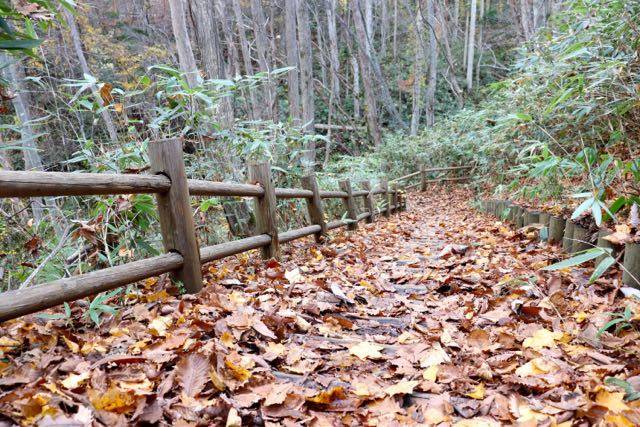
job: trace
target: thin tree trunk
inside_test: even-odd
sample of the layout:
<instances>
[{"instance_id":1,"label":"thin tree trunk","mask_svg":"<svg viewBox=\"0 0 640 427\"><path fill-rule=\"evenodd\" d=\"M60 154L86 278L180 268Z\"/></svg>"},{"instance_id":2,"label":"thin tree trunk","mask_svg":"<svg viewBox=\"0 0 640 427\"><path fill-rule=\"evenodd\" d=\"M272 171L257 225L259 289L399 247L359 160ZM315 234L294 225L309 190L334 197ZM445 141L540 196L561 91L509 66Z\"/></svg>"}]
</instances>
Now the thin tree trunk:
<instances>
[{"instance_id":1,"label":"thin tree trunk","mask_svg":"<svg viewBox=\"0 0 640 427\"><path fill-rule=\"evenodd\" d=\"M380 57L384 59L387 53L387 43L389 28L389 24L388 9L387 0L381 0L380 29Z\"/></svg>"},{"instance_id":2,"label":"thin tree trunk","mask_svg":"<svg viewBox=\"0 0 640 427\"><path fill-rule=\"evenodd\" d=\"M80 64L83 74L92 76L91 70L90 70L85 56L79 31L74 15L70 11L65 8L62 8L64 12L66 22L69 28L76 55ZM93 96L102 109L100 115L105 123L110 140L113 144L117 144L118 140L117 131L109 111L105 106L105 102L100 94L96 85L91 85L91 89Z\"/></svg>"},{"instance_id":3,"label":"thin tree trunk","mask_svg":"<svg viewBox=\"0 0 640 427\"><path fill-rule=\"evenodd\" d=\"M458 83L455 71L457 69L450 45L449 36L444 16L441 7L436 3L437 8L436 8L438 19L441 22L440 27L442 30L440 39L444 48L445 59L446 59L448 66L448 71L449 79L448 81L452 91L458 102L458 106L462 108L464 104L464 95L462 89Z\"/></svg>"},{"instance_id":4,"label":"thin tree trunk","mask_svg":"<svg viewBox=\"0 0 640 427\"><path fill-rule=\"evenodd\" d=\"M218 28L214 0L192 0L190 4L192 7L192 13L195 14L193 21L194 26L196 30L196 37L200 49L203 68L208 78L213 79L227 79L226 68L221 53L221 46L218 32ZM231 96L226 96L222 98L218 113L221 117L222 126L228 129L233 126L234 116L232 101Z\"/></svg>"},{"instance_id":5,"label":"thin tree trunk","mask_svg":"<svg viewBox=\"0 0 640 427\"><path fill-rule=\"evenodd\" d=\"M427 13L429 37L429 72L426 96L426 122L427 126L433 126L435 122L435 97L437 82L438 49L435 30L436 26L434 2L436 0L426 0L427 6Z\"/></svg>"},{"instance_id":6,"label":"thin tree trunk","mask_svg":"<svg viewBox=\"0 0 640 427\"><path fill-rule=\"evenodd\" d=\"M390 94L386 80L383 75L377 58L371 46L370 34L367 34L360 8L362 0L356 0L353 2L354 12L353 16L356 29L356 39L358 46L358 50L365 55L360 57L365 59L364 64L361 60L361 65L363 68L363 76L365 76L365 67L370 71L377 84L380 99L393 122L404 130L408 130L407 124L403 121L395 104Z\"/></svg>"},{"instance_id":7,"label":"thin tree trunk","mask_svg":"<svg viewBox=\"0 0 640 427\"><path fill-rule=\"evenodd\" d=\"M227 48L229 55L227 75L231 77L234 77L242 73L241 72L239 61L239 53L233 37L233 32L227 18L226 2L221 1L214 1L219 19L222 26L222 32Z\"/></svg>"},{"instance_id":8,"label":"thin tree trunk","mask_svg":"<svg viewBox=\"0 0 640 427\"><path fill-rule=\"evenodd\" d=\"M256 45L256 49L260 71L270 73L272 68L271 67L270 55L268 55L269 49L269 42L266 33L266 22L261 2L261 0L250 0L252 19ZM275 85L273 81L273 77L269 74L265 86L264 94L265 110L265 117L277 122L278 120Z\"/></svg>"},{"instance_id":9,"label":"thin tree trunk","mask_svg":"<svg viewBox=\"0 0 640 427\"><path fill-rule=\"evenodd\" d=\"M240 0L230 0L232 5L233 10L243 59L243 63L246 75L254 75L254 71L250 51L250 46L247 39L245 28L244 17L241 9ZM251 107L250 112L250 116L253 121L261 117L260 112L260 108L256 97L255 90L250 88L249 90L248 88Z\"/></svg>"},{"instance_id":10,"label":"thin tree trunk","mask_svg":"<svg viewBox=\"0 0 640 427\"><path fill-rule=\"evenodd\" d=\"M182 72L185 73L186 79L190 87L198 86L199 74L191 45L186 22L183 0L169 0L169 4L171 12L171 16L172 26L177 48L179 61Z\"/></svg>"},{"instance_id":11,"label":"thin tree trunk","mask_svg":"<svg viewBox=\"0 0 640 427\"><path fill-rule=\"evenodd\" d=\"M463 67L466 71L468 55L469 39L469 21L470 16L467 14L465 18L464 40L463 49Z\"/></svg>"},{"instance_id":12,"label":"thin tree trunk","mask_svg":"<svg viewBox=\"0 0 640 427\"><path fill-rule=\"evenodd\" d=\"M337 1L339 0L329 0L329 4L327 10L327 29L329 41L331 75L330 79L331 81L331 93L333 97L333 102L340 102L340 84L339 73L340 65L339 58L338 37L336 25Z\"/></svg>"},{"instance_id":13,"label":"thin tree trunk","mask_svg":"<svg viewBox=\"0 0 640 427\"><path fill-rule=\"evenodd\" d=\"M298 28L298 40L300 60L300 81L303 127L304 133L314 133L314 122L315 118L313 72L313 62L311 40L311 31L309 19L308 3L304 0L296 0L296 12ZM306 143L304 159L304 166L307 171L312 172L315 166L315 139L309 137Z\"/></svg>"},{"instance_id":14,"label":"thin tree trunk","mask_svg":"<svg viewBox=\"0 0 640 427\"><path fill-rule=\"evenodd\" d=\"M320 66L320 80L323 87L328 87L327 79L328 75L327 68L327 55L323 54L329 50L326 42L326 37L324 33L325 29L322 19L321 10L314 10L313 15L315 23L316 35L316 48L319 53L316 58Z\"/></svg>"},{"instance_id":15,"label":"thin tree trunk","mask_svg":"<svg viewBox=\"0 0 640 427\"><path fill-rule=\"evenodd\" d=\"M421 39L424 32L424 24L421 9L420 0L416 4L415 16L414 35L416 44L414 58L414 75L412 99L412 114L410 130L410 135L413 136L417 135L420 119L422 115L423 97L424 63L425 63L424 44Z\"/></svg>"},{"instance_id":16,"label":"thin tree trunk","mask_svg":"<svg viewBox=\"0 0 640 427\"><path fill-rule=\"evenodd\" d=\"M471 92L473 88L473 74L474 58L475 40L476 24L477 0L471 0L470 22L469 29L469 38L467 54L467 64L466 81L467 91Z\"/></svg>"},{"instance_id":17,"label":"thin tree trunk","mask_svg":"<svg viewBox=\"0 0 640 427\"><path fill-rule=\"evenodd\" d=\"M351 61L353 73L353 98L354 117L357 121L361 118L360 95L360 69L358 61L355 55L351 56Z\"/></svg>"},{"instance_id":18,"label":"thin tree trunk","mask_svg":"<svg viewBox=\"0 0 640 427\"><path fill-rule=\"evenodd\" d=\"M394 10L393 31L393 55L394 63L397 59L397 39L398 17L398 0L394 0Z\"/></svg>"},{"instance_id":19,"label":"thin tree trunk","mask_svg":"<svg viewBox=\"0 0 640 427\"><path fill-rule=\"evenodd\" d=\"M353 1L353 18L360 43L358 47L358 51L362 68L365 97L367 122L370 134L376 148L382 144L382 140L378 122L376 97L370 75L370 62L367 53L367 48L368 44L366 30L360 8L359 1Z\"/></svg>"},{"instance_id":20,"label":"thin tree trunk","mask_svg":"<svg viewBox=\"0 0 640 427\"><path fill-rule=\"evenodd\" d=\"M299 68L300 68L299 59L299 53L297 35L296 0L286 0L285 5L285 39L287 63L286 66L293 67L288 73L288 89L289 111L293 124L297 126L301 126L302 118L300 99Z\"/></svg>"}]
</instances>

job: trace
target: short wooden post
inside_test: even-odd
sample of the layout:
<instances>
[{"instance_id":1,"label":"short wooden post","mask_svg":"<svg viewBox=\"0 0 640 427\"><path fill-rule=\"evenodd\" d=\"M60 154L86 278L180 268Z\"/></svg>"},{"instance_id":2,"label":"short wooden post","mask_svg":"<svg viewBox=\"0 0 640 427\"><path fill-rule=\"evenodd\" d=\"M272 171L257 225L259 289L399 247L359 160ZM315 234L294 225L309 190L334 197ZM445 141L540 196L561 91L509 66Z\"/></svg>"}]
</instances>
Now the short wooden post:
<instances>
[{"instance_id":1,"label":"short wooden post","mask_svg":"<svg viewBox=\"0 0 640 427\"><path fill-rule=\"evenodd\" d=\"M605 238L605 237L613 233L607 229L603 229L598 232L598 236L596 246L600 248L607 249L611 249L611 256L615 257L617 248L614 244ZM596 266L601 262L607 258L608 258L608 255L601 255L594 261Z\"/></svg>"},{"instance_id":2,"label":"short wooden post","mask_svg":"<svg viewBox=\"0 0 640 427\"><path fill-rule=\"evenodd\" d=\"M560 243L563 238L565 225L565 221L562 217L551 215L549 221L549 228L548 239L549 243Z\"/></svg>"},{"instance_id":3,"label":"short wooden post","mask_svg":"<svg viewBox=\"0 0 640 427\"><path fill-rule=\"evenodd\" d=\"M364 190L368 191L368 193L365 197L365 206L369 213L369 217L366 220L367 223L372 223L374 220L375 213L374 200L374 196L371 191L372 190L370 181L366 180L361 182L361 185Z\"/></svg>"},{"instance_id":4,"label":"short wooden post","mask_svg":"<svg viewBox=\"0 0 640 427\"><path fill-rule=\"evenodd\" d=\"M352 221L348 224L348 230L355 230L358 228L357 217L358 215L357 208L353 194L350 179L339 181L340 189L347 193L347 198L343 199L344 201L345 208L347 212L347 218Z\"/></svg>"},{"instance_id":5,"label":"short wooden post","mask_svg":"<svg viewBox=\"0 0 640 427\"><path fill-rule=\"evenodd\" d=\"M394 182L392 186L392 212L397 212L399 208L398 204L399 200L398 189L398 183Z\"/></svg>"},{"instance_id":6,"label":"short wooden post","mask_svg":"<svg viewBox=\"0 0 640 427\"><path fill-rule=\"evenodd\" d=\"M155 174L166 175L171 181L171 186L168 192L156 194L156 196L164 248L166 252L178 252L183 258L183 266L174 272L173 276L175 280L180 282L188 293L198 293L203 287L199 247L196 237L194 221L189 199L189 192L182 150L182 142L178 139L166 139L151 142L148 147L151 171Z\"/></svg>"},{"instance_id":7,"label":"short wooden post","mask_svg":"<svg viewBox=\"0 0 640 427\"><path fill-rule=\"evenodd\" d=\"M254 198L254 212L256 219L256 234L268 234L271 238L271 242L269 245L262 247L262 255L263 259L280 258L280 251L278 239L276 201L275 188L272 181L270 164L267 161L262 163L250 164L248 168L248 176L250 182L261 186L264 190L264 196Z\"/></svg>"},{"instance_id":8,"label":"short wooden post","mask_svg":"<svg viewBox=\"0 0 640 427\"><path fill-rule=\"evenodd\" d=\"M388 218L390 217L390 202L389 187L387 179L383 179L382 181L381 179L381 187L383 191L383 193L382 193L385 205L386 205L383 211L383 215Z\"/></svg>"},{"instance_id":9,"label":"short wooden post","mask_svg":"<svg viewBox=\"0 0 640 427\"><path fill-rule=\"evenodd\" d=\"M575 225L573 233L573 240L571 253L579 252L590 249L592 247L589 243L590 234L588 230L583 227L579 225Z\"/></svg>"},{"instance_id":10,"label":"short wooden post","mask_svg":"<svg viewBox=\"0 0 640 427\"><path fill-rule=\"evenodd\" d=\"M422 192L425 192L427 188L426 172L426 168L423 164L422 166L421 164L420 169L421 184L420 187Z\"/></svg>"},{"instance_id":11,"label":"short wooden post","mask_svg":"<svg viewBox=\"0 0 640 427\"><path fill-rule=\"evenodd\" d=\"M635 288L640 290L640 244L630 242L625 244L625 251L623 263L623 274L622 281L623 285Z\"/></svg>"},{"instance_id":12,"label":"short wooden post","mask_svg":"<svg viewBox=\"0 0 640 427\"><path fill-rule=\"evenodd\" d=\"M303 188L304 188L313 192L312 198L305 199L306 201L309 217L312 224L320 225L321 231L315 234L315 238L316 242L321 242L323 238L327 233L327 229L323 211L322 203L316 178L314 174L311 174L303 177L301 181Z\"/></svg>"},{"instance_id":13,"label":"short wooden post","mask_svg":"<svg viewBox=\"0 0 640 427\"><path fill-rule=\"evenodd\" d=\"M572 253L573 240L574 227L574 223L570 219L566 219L562 245L563 250L568 253Z\"/></svg>"}]
</instances>

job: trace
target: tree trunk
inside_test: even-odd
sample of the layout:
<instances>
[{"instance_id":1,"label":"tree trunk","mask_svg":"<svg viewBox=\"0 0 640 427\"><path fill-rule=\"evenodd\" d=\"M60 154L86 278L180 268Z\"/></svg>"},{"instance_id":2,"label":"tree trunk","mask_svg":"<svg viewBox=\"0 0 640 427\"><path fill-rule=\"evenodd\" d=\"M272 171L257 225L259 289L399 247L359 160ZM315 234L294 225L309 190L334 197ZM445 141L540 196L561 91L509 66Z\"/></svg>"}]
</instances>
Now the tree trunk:
<instances>
[{"instance_id":1,"label":"tree trunk","mask_svg":"<svg viewBox=\"0 0 640 427\"><path fill-rule=\"evenodd\" d=\"M471 5L469 31L469 37L467 53L467 64L466 81L467 91L471 92L473 88L473 74L474 58L475 40L476 24L477 0L471 0Z\"/></svg>"},{"instance_id":2,"label":"tree trunk","mask_svg":"<svg viewBox=\"0 0 640 427\"><path fill-rule=\"evenodd\" d=\"M339 0L329 0L329 4L327 10L327 29L329 41L329 45L330 55L329 53L331 71L330 75L331 87L331 93L333 98L333 102L340 102L340 84L339 71L340 67L339 56L338 38L336 24L337 2Z\"/></svg>"},{"instance_id":3,"label":"tree trunk","mask_svg":"<svg viewBox=\"0 0 640 427\"><path fill-rule=\"evenodd\" d=\"M300 82L302 109L303 129L305 133L314 133L315 108L314 103L313 62L311 40L311 31L309 19L308 3L304 0L296 0L296 10L298 29L298 40L300 60ZM313 172L315 164L315 140L312 138L308 138L305 149L305 154L303 158L305 169L309 172Z\"/></svg>"},{"instance_id":4,"label":"tree trunk","mask_svg":"<svg viewBox=\"0 0 640 427\"><path fill-rule=\"evenodd\" d=\"M226 69L222 55L215 9L214 0L192 0L190 4L192 8L193 19L193 23L196 30L196 36L201 55L201 60L205 73L209 79L227 79ZM220 115L223 127L228 129L233 126L234 116L232 101L231 96L226 96L221 99L219 110L216 115Z\"/></svg>"},{"instance_id":5,"label":"tree trunk","mask_svg":"<svg viewBox=\"0 0 640 427\"><path fill-rule=\"evenodd\" d=\"M74 15L70 11L65 8L62 8L64 12L66 22L69 28L75 52L81 67L83 74L92 76L85 56L79 31ZM105 106L105 103L96 85L91 85L91 89L93 96L102 109L101 116L105 123L110 140L113 144L117 144L118 140L117 131L109 111Z\"/></svg>"},{"instance_id":6,"label":"tree trunk","mask_svg":"<svg viewBox=\"0 0 640 427\"><path fill-rule=\"evenodd\" d=\"M422 116L423 94L424 66L425 61L424 48L424 44L422 38L424 31L424 24L421 10L420 0L416 4L415 16L414 35L415 39L414 70L413 92L412 101L412 114L410 132L411 137L417 135L421 114Z\"/></svg>"},{"instance_id":7,"label":"tree trunk","mask_svg":"<svg viewBox=\"0 0 640 427\"><path fill-rule=\"evenodd\" d=\"M243 59L243 63L245 71L245 75L254 75L254 71L250 51L250 46L247 39L245 28L244 18L239 0L230 0L232 5L233 10ZM249 88L248 90L251 107L249 112L251 120L256 120L261 117L258 103L254 88Z\"/></svg>"},{"instance_id":8,"label":"tree trunk","mask_svg":"<svg viewBox=\"0 0 640 427\"><path fill-rule=\"evenodd\" d=\"M380 31L380 57L384 59L387 53L387 43L389 28L389 24L388 9L387 0L381 0Z\"/></svg>"},{"instance_id":9,"label":"tree trunk","mask_svg":"<svg viewBox=\"0 0 640 427\"><path fill-rule=\"evenodd\" d=\"M442 12L442 8L437 4L435 4L438 18L441 24L440 27L442 30L440 39L441 43L444 48L445 59L446 59L448 66L448 73L449 77L448 82L452 91L458 102L459 107L462 108L464 104L464 94L457 80L456 71L457 67L450 47L449 35L444 17Z\"/></svg>"},{"instance_id":10,"label":"tree trunk","mask_svg":"<svg viewBox=\"0 0 640 427\"><path fill-rule=\"evenodd\" d=\"M302 118L300 99L299 68L300 68L297 35L296 0L285 0L285 41L287 62L286 66L293 67L288 73L288 89L289 111L293 124L297 126L301 126Z\"/></svg>"},{"instance_id":11,"label":"tree trunk","mask_svg":"<svg viewBox=\"0 0 640 427\"><path fill-rule=\"evenodd\" d=\"M25 73L22 64L15 62L15 59L10 57L4 53L0 53L0 62L4 64L9 64L6 68L6 80L9 81L15 92L12 101L20 126L21 141L24 164L24 169L28 171L32 170L39 171L44 170L41 156L40 156L37 144L37 131L34 127L29 106L31 102L28 92L24 88L22 83L25 78ZM45 211L48 206L52 215L52 222L57 234L61 234L63 226L62 221L63 217L57 212L57 207L53 198L32 197L30 200L31 208L33 217L36 223L41 222L45 215Z\"/></svg>"},{"instance_id":12,"label":"tree trunk","mask_svg":"<svg viewBox=\"0 0 640 427\"><path fill-rule=\"evenodd\" d=\"M259 68L261 72L270 73L272 69L269 52L270 50L269 42L266 33L266 22L261 2L261 0L250 0L251 11ZM278 123L278 117L276 101L276 94L275 85L273 81L273 77L269 74L265 86L264 94L265 112L265 117Z\"/></svg>"},{"instance_id":13,"label":"tree trunk","mask_svg":"<svg viewBox=\"0 0 640 427\"><path fill-rule=\"evenodd\" d=\"M475 76L476 86L479 86L480 72L480 65L482 60L483 52L483 46L484 14L485 7L484 0L479 0L479 21L478 40L477 44L478 48L478 57L475 72Z\"/></svg>"},{"instance_id":14,"label":"tree trunk","mask_svg":"<svg viewBox=\"0 0 640 427\"><path fill-rule=\"evenodd\" d=\"M408 130L408 126L402 119L390 94L386 80L383 75L377 58L371 46L370 34L367 33L360 8L362 0L354 0L352 4L354 10L353 17L356 29L356 39L358 46L358 50L362 53L361 58L361 66L363 69L363 78L365 75L365 66L367 74L374 77L377 85L380 99L394 124L398 126L404 130ZM378 114L375 110L372 114ZM366 95L366 84L365 86L365 97Z\"/></svg>"},{"instance_id":15,"label":"tree trunk","mask_svg":"<svg viewBox=\"0 0 640 427\"><path fill-rule=\"evenodd\" d=\"M227 14L226 3L221 1L214 1L218 17L222 27L222 33L226 44L229 57L228 63L227 76L234 77L242 73L239 62L239 55L237 47L233 37L233 32L227 18L228 12Z\"/></svg>"},{"instance_id":16,"label":"tree trunk","mask_svg":"<svg viewBox=\"0 0 640 427\"><path fill-rule=\"evenodd\" d=\"M398 17L398 0L394 0L394 8L393 29L393 44L392 48L393 52L392 54L394 62L397 61L397 39Z\"/></svg>"},{"instance_id":17,"label":"tree trunk","mask_svg":"<svg viewBox=\"0 0 640 427\"><path fill-rule=\"evenodd\" d=\"M355 55L351 55L351 62L353 73L353 100L354 117L357 121L361 118L360 95L360 69L358 61Z\"/></svg>"},{"instance_id":18,"label":"tree trunk","mask_svg":"<svg viewBox=\"0 0 640 427\"><path fill-rule=\"evenodd\" d=\"M438 47L435 30L436 28L435 11L434 4L435 0L427 0L427 13L429 37L429 73L426 97L426 122L427 126L433 126L435 122L435 97L437 81L438 51Z\"/></svg>"},{"instance_id":19,"label":"tree trunk","mask_svg":"<svg viewBox=\"0 0 640 427\"><path fill-rule=\"evenodd\" d=\"M372 83L370 75L370 62L367 53L367 48L368 44L366 31L360 7L359 1L353 1L353 18L360 43L358 47L358 52L360 59L360 65L362 66L364 93L365 91L366 115L369 132L376 148L382 144L382 140L378 122L376 95Z\"/></svg>"},{"instance_id":20,"label":"tree trunk","mask_svg":"<svg viewBox=\"0 0 640 427\"><path fill-rule=\"evenodd\" d=\"M172 26L177 49L181 71L185 74L187 82L190 87L198 86L199 74L191 45L186 22L183 0L169 0L171 15Z\"/></svg>"}]
</instances>

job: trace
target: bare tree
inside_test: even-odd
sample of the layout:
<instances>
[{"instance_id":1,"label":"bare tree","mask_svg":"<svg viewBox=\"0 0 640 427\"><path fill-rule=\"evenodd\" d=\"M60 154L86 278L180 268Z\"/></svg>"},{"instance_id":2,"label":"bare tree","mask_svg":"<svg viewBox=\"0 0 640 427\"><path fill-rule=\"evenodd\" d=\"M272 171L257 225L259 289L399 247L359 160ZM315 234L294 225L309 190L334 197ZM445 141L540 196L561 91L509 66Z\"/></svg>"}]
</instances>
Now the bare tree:
<instances>
[{"instance_id":1,"label":"bare tree","mask_svg":"<svg viewBox=\"0 0 640 427\"><path fill-rule=\"evenodd\" d=\"M285 39L287 66L292 67L288 72L288 89L289 111L291 117L294 124L300 126L302 119L300 100L299 67L299 58L296 10L296 0L285 0Z\"/></svg>"},{"instance_id":2,"label":"bare tree","mask_svg":"<svg viewBox=\"0 0 640 427\"><path fill-rule=\"evenodd\" d=\"M423 96L423 91L424 69L425 58L422 37L424 30L424 24L421 9L420 0L417 0L416 4L414 32L415 42L414 66L413 97L412 116L411 120L410 135L414 136L417 135L421 114L422 116Z\"/></svg>"},{"instance_id":3,"label":"bare tree","mask_svg":"<svg viewBox=\"0 0 640 427\"><path fill-rule=\"evenodd\" d=\"M311 40L311 35L308 9L306 0L296 0L296 12L298 28L298 40L300 60L300 83L302 107L303 130L307 133L314 133L315 110L314 103L313 62ZM305 168L313 172L315 162L315 140L308 137L305 149Z\"/></svg>"},{"instance_id":4,"label":"bare tree","mask_svg":"<svg viewBox=\"0 0 640 427\"><path fill-rule=\"evenodd\" d=\"M435 30L436 28L435 9L434 4L435 0L426 0L429 38L429 70L426 97L426 122L427 126L433 126L435 122L435 98L437 82L438 54L438 47Z\"/></svg>"},{"instance_id":5,"label":"bare tree","mask_svg":"<svg viewBox=\"0 0 640 427\"><path fill-rule=\"evenodd\" d=\"M65 8L61 8L64 12L65 19L69 29L75 52L81 67L82 73L85 75L93 76L89 67L84 52L79 30L73 14ZM118 140L117 131L109 111L105 106L105 103L96 85L92 84L90 89L95 100L101 108L101 112L100 114L106 126L110 139L113 144L117 144Z\"/></svg>"},{"instance_id":6,"label":"bare tree","mask_svg":"<svg viewBox=\"0 0 640 427\"><path fill-rule=\"evenodd\" d=\"M468 41L467 52L466 85L467 91L471 92L473 88L473 76L474 58L475 40L476 24L477 0L471 0L471 7L469 20Z\"/></svg>"},{"instance_id":7,"label":"bare tree","mask_svg":"<svg viewBox=\"0 0 640 427\"><path fill-rule=\"evenodd\" d=\"M266 21L263 10L261 0L251 0L250 2L256 49L260 71L270 73L272 69L270 54L270 47L266 31ZM278 121L278 115L276 101L276 91L272 76L268 73L267 81L264 87L265 118L268 118L276 122Z\"/></svg>"},{"instance_id":8,"label":"bare tree","mask_svg":"<svg viewBox=\"0 0 640 427\"><path fill-rule=\"evenodd\" d=\"M242 54L245 75L253 75L254 71L252 61L250 50L250 45L247 39L245 28L244 17L241 8L240 0L230 0L232 5L238 35ZM256 119L261 117L260 110L254 89L249 89L249 96L251 105L250 114L251 119Z\"/></svg>"}]
</instances>

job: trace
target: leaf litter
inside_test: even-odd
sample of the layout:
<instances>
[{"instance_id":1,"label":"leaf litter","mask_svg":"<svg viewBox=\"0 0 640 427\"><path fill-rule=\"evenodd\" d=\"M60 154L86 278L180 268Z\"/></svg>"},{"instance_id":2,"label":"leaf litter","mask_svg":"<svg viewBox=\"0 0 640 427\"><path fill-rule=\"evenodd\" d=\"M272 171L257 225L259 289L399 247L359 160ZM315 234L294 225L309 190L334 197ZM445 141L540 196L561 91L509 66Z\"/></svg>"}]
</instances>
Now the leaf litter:
<instances>
[{"instance_id":1,"label":"leaf litter","mask_svg":"<svg viewBox=\"0 0 640 427\"><path fill-rule=\"evenodd\" d=\"M324 246L305 240L286 245L282 262L260 260L258 254L244 254L205 266L206 288L198 295L170 296L166 279L151 279L127 291L118 314L106 316L100 326L91 325L83 315L83 302L71 303L71 319L31 316L0 324L0 425L227 425L312 425L425 425L488 426L505 424L567 426L593 424L623 426L640 425L640 353L637 325L640 315L638 299L619 293L619 273L613 271L589 285L589 268L573 268L550 273L539 269L560 259L557 249L474 210L466 202L472 198L467 190L432 187L428 193L411 195L409 211L362 226L358 232L335 232ZM631 313L624 328L601 329L624 309Z\"/></svg>"}]
</instances>

